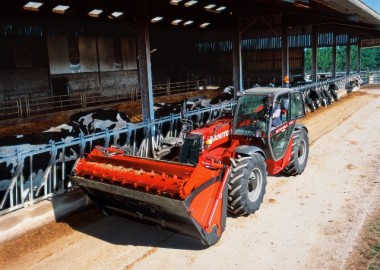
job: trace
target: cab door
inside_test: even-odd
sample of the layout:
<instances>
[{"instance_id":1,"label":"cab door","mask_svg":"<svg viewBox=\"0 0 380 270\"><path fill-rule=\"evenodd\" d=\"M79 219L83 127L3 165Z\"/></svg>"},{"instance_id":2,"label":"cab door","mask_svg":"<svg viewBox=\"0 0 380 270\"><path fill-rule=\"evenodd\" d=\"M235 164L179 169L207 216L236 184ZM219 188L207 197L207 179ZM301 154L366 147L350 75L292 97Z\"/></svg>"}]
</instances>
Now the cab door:
<instances>
[{"instance_id":1,"label":"cab door","mask_svg":"<svg viewBox=\"0 0 380 270\"><path fill-rule=\"evenodd\" d=\"M276 97L275 103L281 107L281 120L282 124L276 127L272 127L270 131L269 141L270 149L271 154L274 161L280 160L285 154L288 147L289 142L294 129L295 121L292 121L292 113L291 115L292 101L293 103L292 97L289 93L285 93ZM277 165L281 167L280 163Z\"/></svg>"},{"instance_id":2,"label":"cab door","mask_svg":"<svg viewBox=\"0 0 380 270\"><path fill-rule=\"evenodd\" d=\"M271 129L269 139L270 150L273 160L277 161L284 157L290 141L291 137L293 133L296 122L295 120L301 118L305 116L305 108L302 95L300 92L292 92L278 95L275 102L281 106L281 112L282 124L279 126Z\"/></svg>"},{"instance_id":3,"label":"cab door","mask_svg":"<svg viewBox=\"0 0 380 270\"><path fill-rule=\"evenodd\" d=\"M305 109L305 105L304 103L302 94L299 92L292 92L294 93L290 93L290 119L288 120L295 120L304 117L306 113Z\"/></svg>"}]
</instances>

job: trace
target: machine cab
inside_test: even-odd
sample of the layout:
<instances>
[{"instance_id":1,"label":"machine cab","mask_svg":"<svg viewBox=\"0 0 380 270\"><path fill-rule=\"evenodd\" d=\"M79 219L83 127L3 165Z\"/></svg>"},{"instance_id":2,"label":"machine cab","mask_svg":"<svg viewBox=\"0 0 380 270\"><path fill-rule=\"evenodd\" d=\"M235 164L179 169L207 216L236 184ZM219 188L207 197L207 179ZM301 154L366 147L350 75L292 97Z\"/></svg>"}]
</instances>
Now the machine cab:
<instances>
[{"instance_id":1,"label":"machine cab","mask_svg":"<svg viewBox=\"0 0 380 270\"><path fill-rule=\"evenodd\" d=\"M246 90L246 92L239 100L234 118L233 129L233 135L241 141L240 144L253 145L260 147L265 152L266 156L276 161L283 157L288 147L295 125L297 119L304 117L305 110L302 93L285 88L255 88Z\"/></svg>"}]
</instances>

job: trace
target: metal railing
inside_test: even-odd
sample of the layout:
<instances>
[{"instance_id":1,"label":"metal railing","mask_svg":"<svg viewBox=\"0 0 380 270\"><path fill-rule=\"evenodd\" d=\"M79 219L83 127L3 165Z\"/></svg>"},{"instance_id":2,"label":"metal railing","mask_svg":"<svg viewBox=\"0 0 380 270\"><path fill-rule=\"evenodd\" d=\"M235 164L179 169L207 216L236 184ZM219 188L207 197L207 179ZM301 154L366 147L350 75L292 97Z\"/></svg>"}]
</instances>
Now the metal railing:
<instances>
[{"instance_id":1,"label":"metal railing","mask_svg":"<svg viewBox=\"0 0 380 270\"><path fill-rule=\"evenodd\" d=\"M307 84L295 87L293 88L299 91L304 92L308 90L320 90L332 84L336 84L339 89L345 89L346 85L350 82L355 80L359 78L360 82L361 81L360 76L360 74L354 74L348 76L325 80L314 83Z\"/></svg>"},{"instance_id":2,"label":"metal railing","mask_svg":"<svg viewBox=\"0 0 380 270\"><path fill-rule=\"evenodd\" d=\"M83 101L85 94L79 94L63 95L59 96L47 97L35 98L31 99L26 97L24 101L25 111L25 117L27 117L44 114L58 112L67 110L83 108Z\"/></svg>"},{"instance_id":3,"label":"metal railing","mask_svg":"<svg viewBox=\"0 0 380 270\"><path fill-rule=\"evenodd\" d=\"M171 95L180 94L182 93L194 91L195 89L199 89L201 86L205 86L205 81L196 80L194 81L174 82L172 82L168 81L167 83L155 84L153 86L153 92L154 96L160 96Z\"/></svg>"},{"instance_id":4,"label":"metal railing","mask_svg":"<svg viewBox=\"0 0 380 270\"><path fill-rule=\"evenodd\" d=\"M0 181L0 216L5 214L65 192L73 188L67 176L70 174L75 162L79 157L83 157L85 152L89 152L94 146L99 145L106 147L112 145L116 145L120 146L128 153L135 156L148 157L150 154L149 145L153 145L153 150L159 149L161 144L161 140L166 137L178 137L180 132L180 114L175 115L171 115L157 120L151 123L144 122L136 124L129 124L124 128L116 130L107 130L97 133L84 136L82 135L74 139L57 142L50 142L49 144L32 146L28 148L21 149L16 146L7 148L6 151L0 152L0 165L12 165L14 170L11 178ZM187 119L191 119L196 124L211 121L221 116L226 109L233 111L236 104L235 100L218 105L214 105L207 108L187 112ZM148 135L154 131L154 136Z\"/></svg>"},{"instance_id":5,"label":"metal railing","mask_svg":"<svg viewBox=\"0 0 380 270\"><path fill-rule=\"evenodd\" d=\"M20 98L16 100L0 102L0 120L3 120L19 118L26 118L33 116L70 110L75 109L87 108L126 101L138 100L141 99L141 94L138 87L132 87L128 89L105 90L103 91L76 93L65 95L46 97L30 97ZM204 81L194 80L196 81L176 82L170 82L163 84L153 84L153 97L179 94L197 90L201 87L205 85Z\"/></svg>"},{"instance_id":6,"label":"metal railing","mask_svg":"<svg viewBox=\"0 0 380 270\"><path fill-rule=\"evenodd\" d=\"M23 108L21 99L16 99L18 100L6 101L0 102L0 120L4 120L14 118L22 118L23 116Z\"/></svg>"},{"instance_id":7,"label":"metal railing","mask_svg":"<svg viewBox=\"0 0 380 270\"><path fill-rule=\"evenodd\" d=\"M376 70L378 71L363 71L361 72L361 76L364 82L366 82L368 84L380 84L380 70Z\"/></svg>"}]
</instances>

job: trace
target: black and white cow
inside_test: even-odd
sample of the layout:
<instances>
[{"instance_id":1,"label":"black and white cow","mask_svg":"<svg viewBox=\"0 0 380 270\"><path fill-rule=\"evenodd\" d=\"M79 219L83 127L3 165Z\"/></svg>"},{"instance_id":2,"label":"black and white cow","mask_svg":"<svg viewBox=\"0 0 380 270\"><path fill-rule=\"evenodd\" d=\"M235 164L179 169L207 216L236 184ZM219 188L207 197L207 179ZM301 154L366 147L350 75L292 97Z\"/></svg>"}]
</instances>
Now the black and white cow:
<instances>
[{"instance_id":1,"label":"black and white cow","mask_svg":"<svg viewBox=\"0 0 380 270\"><path fill-rule=\"evenodd\" d=\"M0 162L0 204L3 199L3 197L11 182L12 177L14 176L19 165L20 165L17 159L17 153L22 152L26 153L33 150L41 150L53 142L57 143L62 141L69 142L75 138L76 134L64 131L62 132L47 132L36 134L17 135L0 137L0 157L2 157L2 162ZM24 200L28 197L32 183L33 186L34 196L39 195L39 191L43 185L51 169L50 165L54 162L60 166L63 160L66 162L66 170L70 170L69 162L73 163L78 157L79 147L78 145L77 149L73 148L65 149L64 154L62 151L58 151L54 157L49 151L34 155L32 160L28 157L22 160L23 164L22 171L19 172L23 177L24 181L22 191L19 183L13 189L18 189Z\"/></svg>"},{"instance_id":2,"label":"black and white cow","mask_svg":"<svg viewBox=\"0 0 380 270\"><path fill-rule=\"evenodd\" d=\"M360 88L361 83L363 82L360 76L352 78L345 84L345 89L346 89L348 93L359 90Z\"/></svg>"},{"instance_id":3,"label":"black and white cow","mask_svg":"<svg viewBox=\"0 0 380 270\"><path fill-rule=\"evenodd\" d=\"M78 124L72 123L65 123L67 124L62 124L58 126L49 128L48 130L44 131L44 133L55 132L64 132L74 134L82 134L85 132L83 131L82 131L80 126Z\"/></svg>"},{"instance_id":4,"label":"black and white cow","mask_svg":"<svg viewBox=\"0 0 380 270\"><path fill-rule=\"evenodd\" d=\"M157 119L168 116L172 114L178 114L180 113L183 106L185 105L187 110L190 110L195 101L194 102L194 98L189 100L183 100L178 102L166 103L155 103L154 106L154 115L155 119Z\"/></svg>"},{"instance_id":5,"label":"black and white cow","mask_svg":"<svg viewBox=\"0 0 380 270\"><path fill-rule=\"evenodd\" d=\"M128 116L124 113L117 110L112 110L96 109L89 111L81 112L73 114L70 118L71 122L71 125L77 126L77 130L78 129L85 135L93 134L99 132L107 130L113 130L123 128L130 124L130 120ZM113 144L120 146L124 144L126 139L126 135L124 134L114 135ZM103 142L98 141L97 144L102 144Z\"/></svg>"},{"instance_id":6,"label":"black and white cow","mask_svg":"<svg viewBox=\"0 0 380 270\"><path fill-rule=\"evenodd\" d=\"M329 91L331 96L333 97L334 101L338 101L339 100L339 96L337 90L338 92L339 88L337 84L333 83L331 83L328 88L328 92Z\"/></svg>"},{"instance_id":7,"label":"black and white cow","mask_svg":"<svg viewBox=\"0 0 380 270\"><path fill-rule=\"evenodd\" d=\"M234 99L234 89L232 86L228 86L226 87L225 87L222 93L218 94L218 96L217 96L210 101L210 104L218 104L222 103L226 101L230 101Z\"/></svg>"},{"instance_id":8,"label":"black and white cow","mask_svg":"<svg viewBox=\"0 0 380 270\"><path fill-rule=\"evenodd\" d=\"M125 127L130 121L129 117L124 113L117 110L112 110L96 109L89 111L81 112L71 115L70 119L72 124L77 125L86 135L91 134L108 129L109 130L117 129Z\"/></svg>"},{"instance_id":9,"label":"black and white cow","mask_svg":"<svg viewBox=\"0 0 380 270\"><path fill-rule=\"evenodd\" d=\"M198 98L193 105L192 104L191 110L193 110L197 108L207 108L213 105L222 104L226 102L228 102L234 99L234 90L232 86L229 86L224 88L223 92L219 93L215 98L211 99L202 98ZM199 126L209 122L213 120L221 115L221 112L218 110L214 110L212 115L211 116L209 112L205 112L200 119L195 120L195 123Z\"/></svg>"}]
</instances>

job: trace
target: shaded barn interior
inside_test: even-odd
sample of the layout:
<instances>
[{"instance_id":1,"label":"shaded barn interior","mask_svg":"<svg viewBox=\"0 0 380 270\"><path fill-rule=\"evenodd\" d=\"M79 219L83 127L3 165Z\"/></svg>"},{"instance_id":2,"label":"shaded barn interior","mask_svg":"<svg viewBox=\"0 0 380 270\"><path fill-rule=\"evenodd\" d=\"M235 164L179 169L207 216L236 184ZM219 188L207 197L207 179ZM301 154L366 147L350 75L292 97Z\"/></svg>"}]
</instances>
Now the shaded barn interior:
<instances>
[{"instance_id":1,"label":"shaded barn interior","mask_svg":"<svg viewBox=\"0 0 380 270\"><path fill-rule=\"evenodd\" d=\"M137 39L138 33L137 23L142 15L149 26L150 52L153 84L194 80L204 80L207 84L233 85L233 44L237 34L241 41L240 45L242 62L243 86L249 87L255 84L269 84L281 85L283 74L283 43L286 36L289 49L289 58L288 65L290 74L304 74L304 48L312 47L313 33L317 33L317 46L334 46L334 36L341 42L337 46L357 45L367 39L379 38L379 31L374 25L376 18L371 21L371 14L352 14L348 11L343 12L342 5L321 1L312 1L248 0L236 1L218 0L211 3L207 1L174 1L167 0L145 1L130 1L112 0L105 3L97 1L44 1L28 6L29 1L0 1L0 102L14 99L64 95L83 92L98 92L117 91L130 92L139 87Z\"/></svg>"}]
</instances>

